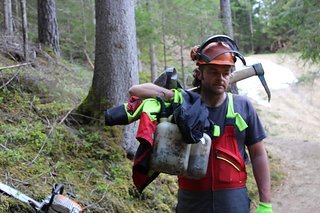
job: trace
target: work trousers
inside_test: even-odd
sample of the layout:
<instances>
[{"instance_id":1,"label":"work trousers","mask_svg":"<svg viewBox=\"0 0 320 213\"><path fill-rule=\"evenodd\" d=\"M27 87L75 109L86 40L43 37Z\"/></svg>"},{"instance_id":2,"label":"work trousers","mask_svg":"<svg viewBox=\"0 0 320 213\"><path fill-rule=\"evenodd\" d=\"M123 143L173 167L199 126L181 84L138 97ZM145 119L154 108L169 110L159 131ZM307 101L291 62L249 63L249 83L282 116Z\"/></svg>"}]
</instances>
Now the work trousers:
<instances>
[{"instance_id":1,"label":"work trousers","mask_svg":"<svg viewBox=\"0 0 320 213\"><path fill-rule=\"evenodd\" d=\"M250 213L250 201L247 190L246 188L238 188L236 189L230 189L210 191L196 191L178 190L178 202L176 210L177 213L238 213Z\"/></svg>"}]
</instances>

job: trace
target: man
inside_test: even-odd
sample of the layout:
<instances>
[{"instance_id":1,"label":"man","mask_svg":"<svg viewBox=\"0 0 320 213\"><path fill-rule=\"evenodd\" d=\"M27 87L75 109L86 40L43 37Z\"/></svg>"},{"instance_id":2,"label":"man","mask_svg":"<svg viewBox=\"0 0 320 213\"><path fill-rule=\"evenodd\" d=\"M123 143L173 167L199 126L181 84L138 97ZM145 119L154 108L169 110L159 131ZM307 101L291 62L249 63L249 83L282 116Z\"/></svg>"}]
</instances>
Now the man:
<instances>
[{"instance_id":1,"label":"man","mask_svg":"<svg viewBox=\"0 0 320 213\"><path fill-rule=\"evenodd\" d=\"M255 110L247 98L237 95L232 95L226 92L228 88L230 79L231 73L235 64L235 57L240 54L231 47L234 43L225 42L226 36L222 36L222 40L216 39L208 40L201 45L192 49L191 54L191 58L196 61L198 67L194 70L194 86L197 86L202 99L209 111L209 119L221 128L220 135L212 138L212 143L206 177L199 179L193 179L182 177L178 178L179 184L177 212L206 212L210 213L214 212L221 213L248 213L250 210L250 202L246 187L246 171L245 166L246 154L245 147L249 148L248 149L255 179L258 187L260 201L256 213L268 212L272 212L272 207L270 203L270 174L267 155L263 141L266 135ZM162 88L150 83L145 84L135 85L129 89L129 94L145 98L150 97L161 96L166 100L170 100L174 95L173 91ZM229 37L227 41L232 41Z\"/></svg>"}]
</instances>

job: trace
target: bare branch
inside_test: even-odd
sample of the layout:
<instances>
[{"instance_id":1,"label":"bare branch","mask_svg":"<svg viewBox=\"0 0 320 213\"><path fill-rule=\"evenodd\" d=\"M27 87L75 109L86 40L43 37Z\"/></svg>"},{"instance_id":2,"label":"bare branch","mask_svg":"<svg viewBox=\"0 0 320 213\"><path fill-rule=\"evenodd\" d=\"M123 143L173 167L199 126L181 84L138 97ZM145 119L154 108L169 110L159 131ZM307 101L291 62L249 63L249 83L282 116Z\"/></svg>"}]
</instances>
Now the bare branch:
<instances>
[{"instance_id":1,"label":"bare branch","mask_svg":"<svg viewBox=\"0 0 320 213\"><path fill-rule=\"evenodd\" d=\"M35 157L29 164L30 165L34 163L39 156L45 146L47 141L54 130L54 126L52 126L45 140L44 140L42 145L40 149Z\"/></svg>"},{"instance_id":2,"label":"bare branch","mask_svg":"<svg viewBox=\"0 0 320 213\"><path fill-rule=\"evenodd\" d=\"M68 112L62 119L58 124L59 125L63 123L64 121L69 115L73 110L74 109L70 109Z\"/></svg>"},{"instance_id":3,"label":"bare branch","mask_svg":"<svg viewBox=\"0 0 320 213\"><path fill-rule=\"evenodd\" d=\"M9 69L23 66L29 65L32 63L28 62L30 63L25 63L13 65L4 67L0 67L0 70Z\"/></svg>"},{"instance_id":4,"label":"bare branch","mask_svg":"<svg viewBox=\"0 0 320 213\"><path fill-rule=\"evenodd\" d=\"M95 203L88 205L83 208L83 210L91 208L94 206L98 205L104 198L106 194L106 192L104 192L100 200L99 200Z\"/></svg>"},{"instance_id":5,"label":"bare branch","mask_svg":"<svg viewBox=\"0 0 320 213\"><path fill-rule=\"evenodd\" d=\"M0 89L4 88L5 87L14 79L15 79L19 72L19 70L14 74L15 75L8 80L10 81L8 81L0 87Z\"/></svg>"},{"instance_id":6,"label":"bare branch","mask_svg":"<svg viewBox=\"0 0 320 213\"><path fill-rule=\"evenodd\" d=\"M86 58L92 69L94 69L94 65L91 60L86 50L84 50L84 55L85 53Z\"/></svg>"},{"instance_id":7,"label":"bare branch","mask_svg":"<svg viewBox=\"0 0 320 213\"><path fill-rule=\"evenodd\" d=\"M5 145L1 144L0 145L0 146L6 150L8 150L8 149Z\"/></svg>"}]
</instances>

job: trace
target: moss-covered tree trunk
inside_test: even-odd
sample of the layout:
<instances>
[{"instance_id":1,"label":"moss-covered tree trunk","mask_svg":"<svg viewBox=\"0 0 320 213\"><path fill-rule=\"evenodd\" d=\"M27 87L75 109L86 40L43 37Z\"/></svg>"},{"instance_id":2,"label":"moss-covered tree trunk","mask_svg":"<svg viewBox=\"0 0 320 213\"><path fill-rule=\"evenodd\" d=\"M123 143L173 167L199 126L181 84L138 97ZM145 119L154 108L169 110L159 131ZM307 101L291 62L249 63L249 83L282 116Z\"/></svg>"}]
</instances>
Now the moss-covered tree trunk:
<instances>
[{"instance_id":1,"label":"moss-covered tree trunk","mask_svg":"<svg viewBox=\"0 0 320 213\"><path fill-rule=\"evenodd\" d=\"M127 102L129 98L128 89L134 84L138 84L138 60L137 55L136 32L134 6L134 0L121 0L117 1L109 0L96 0L96 36L95 59L95 65L92 85L88 95L84 102L77 108L77 113L88 117L92 117L100 119L105 109ZM134 139L136 131L132 129L131 125L126 126L124 141L126 149L133 149L128 141Z\"/></svg>"}]
</instances>

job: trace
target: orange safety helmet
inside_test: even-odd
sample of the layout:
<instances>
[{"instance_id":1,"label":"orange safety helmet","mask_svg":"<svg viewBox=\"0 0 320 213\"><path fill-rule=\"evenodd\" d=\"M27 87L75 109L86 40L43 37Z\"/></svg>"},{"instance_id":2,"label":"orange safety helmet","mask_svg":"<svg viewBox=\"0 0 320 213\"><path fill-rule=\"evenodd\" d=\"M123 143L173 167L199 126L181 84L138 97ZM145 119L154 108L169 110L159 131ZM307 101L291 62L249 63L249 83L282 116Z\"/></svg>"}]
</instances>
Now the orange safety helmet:
<instances>
[{"instance_id":1,"label":"orange safety helmet","mask_svg":"<svg viewBox=\"0 0 320 213\"><path fill-rule=\"evenodd\" d=\"M231 48L227 43L220 41L216 41L218 42L213 42L206 45L203 49L199 51L200 46L195 46L191 51L191 60L196 61L197 65L211 64L226 65L231 65L231 66L235 65L235 57L233 54L234 51Z\"/></svg>"}]
</instances>

